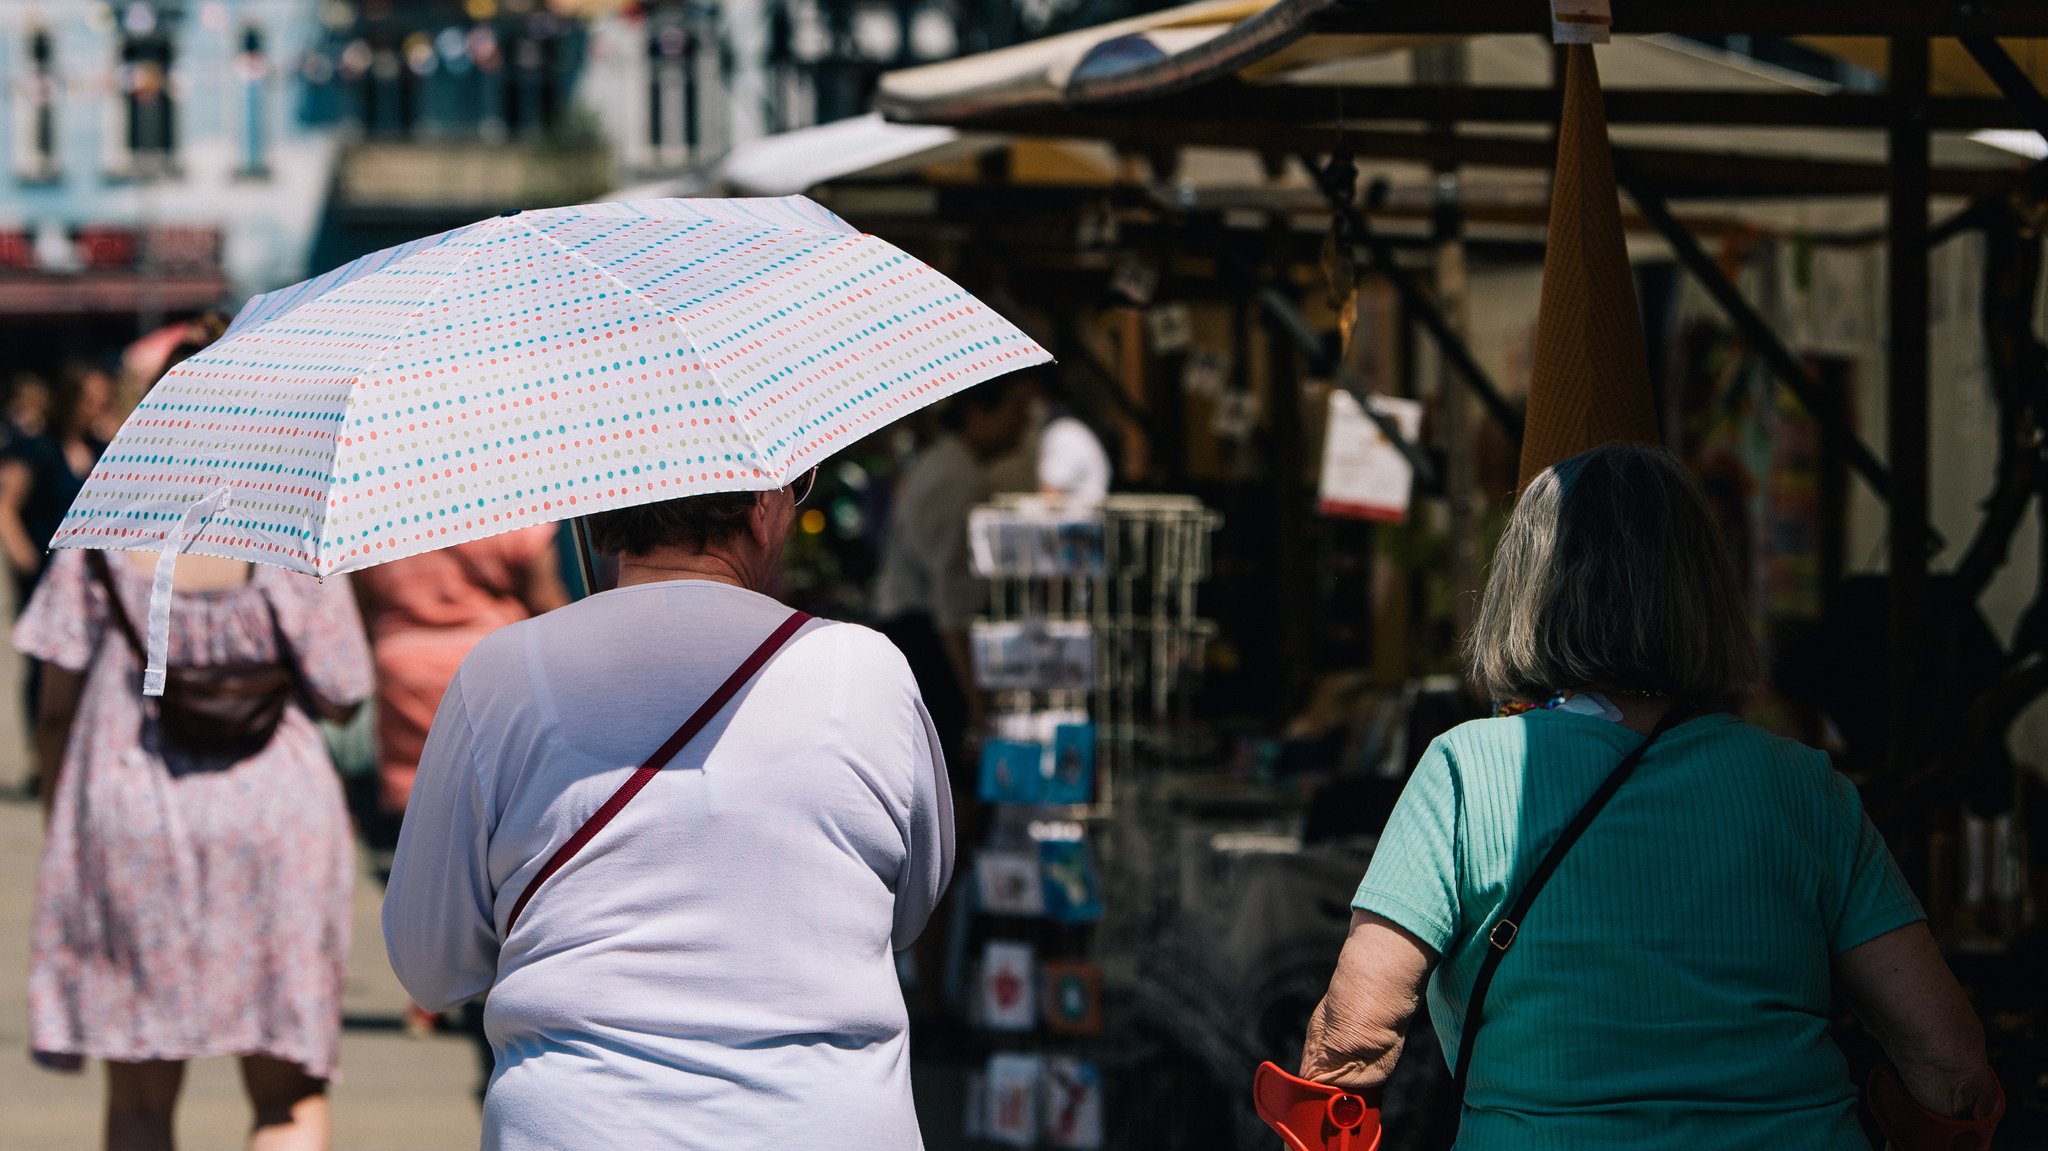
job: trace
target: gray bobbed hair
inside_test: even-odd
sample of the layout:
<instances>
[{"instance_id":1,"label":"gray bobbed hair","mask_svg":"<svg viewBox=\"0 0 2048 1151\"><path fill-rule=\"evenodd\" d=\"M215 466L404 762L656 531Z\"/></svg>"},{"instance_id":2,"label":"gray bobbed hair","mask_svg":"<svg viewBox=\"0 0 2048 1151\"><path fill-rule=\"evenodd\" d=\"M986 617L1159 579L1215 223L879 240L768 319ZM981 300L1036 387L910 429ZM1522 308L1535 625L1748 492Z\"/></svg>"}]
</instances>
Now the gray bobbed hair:
<instances>
[{"instance_id":1,"label":"gray bobbed hair","mask_svg":"<svg viewBox=\"0 0 2048 1151\"><path fill-rule=\"evenodd\" d=\"M1722 698L1753 680L1758 662L1734 568L1701 489L1675 458L1661 449L1612 443L1565 460L1541 472L1525 489L1500 542L1467 650L1474 679L1495 697L1540 701L1555 691L1602 687L1659 692L1697 703Z\"/></svg>"}]
</instances>

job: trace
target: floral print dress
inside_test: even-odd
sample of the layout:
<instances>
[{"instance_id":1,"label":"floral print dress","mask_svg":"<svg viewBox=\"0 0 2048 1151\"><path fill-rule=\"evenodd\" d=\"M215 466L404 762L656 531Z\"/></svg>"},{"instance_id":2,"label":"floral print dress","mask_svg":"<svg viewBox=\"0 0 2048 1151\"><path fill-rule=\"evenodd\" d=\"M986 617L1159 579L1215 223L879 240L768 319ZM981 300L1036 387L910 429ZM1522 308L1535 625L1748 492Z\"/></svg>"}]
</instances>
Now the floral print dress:
<instances>
[{"instance_id":1,"label":"floral print dress","mask_svg":"<svg viewBox=\"0 0 2048 1151\"><path fill-rule=\"evenodd\" d=\"M259 1053L297 1064L319 1079L335 1075L345 968L350 939L353 851L344 797L315 722L295 703L266 749L243 760L162 749L140 693L141 664L111 618L105 586L93 576L81 550L57 551L13 633L18 650L86 677L59 778L38 884L29 996L32 1047L44 1061L61 1066L82 1056L134 1062ZM273 660L282 633L310 690L334 704L361 702L373 688L369 651L349 586L257 564L244 586L175 594L169 660L174 667ZM126 610L138 626L146 615L151 579L118 556L108 557Z\"/></svg>"}]
</instances>

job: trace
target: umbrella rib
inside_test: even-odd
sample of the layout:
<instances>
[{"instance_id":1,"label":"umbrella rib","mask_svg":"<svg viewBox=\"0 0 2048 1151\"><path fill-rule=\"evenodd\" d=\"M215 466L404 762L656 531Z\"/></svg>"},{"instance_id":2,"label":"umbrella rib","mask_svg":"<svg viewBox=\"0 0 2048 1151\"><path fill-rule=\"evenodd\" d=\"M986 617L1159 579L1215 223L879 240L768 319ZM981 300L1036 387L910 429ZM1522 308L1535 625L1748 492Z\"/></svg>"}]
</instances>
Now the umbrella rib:
<instances>
[{"instance_id":1,"label":"umbrella rib","mask_svg":"<svg viewBox=\"0 0 2048 1151\"><path fill-rule=\"evenodd\" d=\"M470 224L422 238L441 242L432 244L421 242L417 249L389 262L362 276L335 284L322 291L294 298L291 302L259 320L244 324L239 314L224 334L195 357L210 356L230 349L249 336L263 333L269 324L291 315L303 306L317 303L370 277L404 267L415 259L440 249L482 224ZM325 274L252 298L245 309L268 297L305 288ZM380 253L372 253L343 267L350 267Z\"/></svg>"},{"instance_id":2,"label":"umbrella rib","mask_svg":"<svg viewBox=\"0 0 2048 1151\"><path fill-rule=\"evenodd\" d=\"M523 214L507 218L519 221L530 234L545 240L565 256L573 257L613 282L624 292L646 303L653 312L671 322L690 348L699 365L722 394L731 395L729 388L703 354L690 330L671 309L656 304L640 289L625 281L610 269L577 250L567 246L547 232L536 229L526 222ZM744 421L737 421L759 465L767 463L761 447L751 426Z\"/></svg>"},{"instance_id":3,"label":"umbrella rib","mask_svg":"<svg viewBox=\"0 0 2048 1151\"><path fill-rule=\"evenodd\" d=\"M366 365L357 371L347 384L351 399L359 382L381 367L394 348L403 342L412 331L416 321L426 315L440 298L450 283L466 269L479 250L473 246L463 252L460 261L437 280L423 299L420 307ZM327 507L332 508L332 489L338 478L335 460L339 453L341 435L349 426L348 405L345 400L343 424L332 441L328 470L337 479L331 479ZM331 525L327 515L322 515L320 531L315 543L313 562L316 571L323 566L327 547L327 535ZM496 221L485 221L478 229Z\"/></svg>"}]
</instances>

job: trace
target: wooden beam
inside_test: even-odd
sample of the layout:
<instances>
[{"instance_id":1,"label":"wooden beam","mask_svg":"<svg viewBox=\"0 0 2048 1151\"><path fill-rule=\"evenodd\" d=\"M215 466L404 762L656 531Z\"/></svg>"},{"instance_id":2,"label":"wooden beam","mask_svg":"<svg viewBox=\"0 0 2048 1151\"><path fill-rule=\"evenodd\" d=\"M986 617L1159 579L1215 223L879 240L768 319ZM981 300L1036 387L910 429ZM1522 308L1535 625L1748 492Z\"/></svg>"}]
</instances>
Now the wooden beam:
<instances>
[{"instance_id":1,"label":"wooden beam","mask_svg":"<svg viewBox=\"0 0 2048 1151\"><path fill-rule=\"evenodd\" d=\"M1998 41L1991 37L1970 37L1962 41L1964 47L2011 104L2023 122L2020 126L2029 128L2048 137L2048 101Z\"/></svg>"},{"instance_id":2,"label":"wooden beam","mask_svg":"<svg viewBox=\"0 0 2048 1151\"><path fill-rule=\"evenodd\" d=\"M1820 35L1889 36L2048 36L2048 6L2033 0L1667 0L1613 0L1613 31L1618 34L1676 33L1700 35L1739 34L1777 36ZM1450 34L1550 33L1547 6L1522 0L1457 0L1451 3L1415 4L1405 0L1338 0L1312 19L1316 31L1363 33Z\"/></svg>"},{"instance_id":3,"label":"wooden beam","mask_svg":"<svg viewBox=\"0 0 2048 1151\"><path fill-rule=\"evenodd\" d=\"M1888 137L1888 158L1892 179L1887 198L1887 323L1886 392L1888 462L1892 483L1889 503L1888 704L1888 766L1900 776L1918 770L1929 713L1919 692L1926 679L1922 661L1927 649L1929 600L1929 468L1930 360L1928 256L1929 135L1922 112L1929 86L1929 44L1923 36L1896 36L1890 41L1888 73L1896 115Z\"/></svg>"},{"instance_id":4,"label":"wooden beam","mask_svg":"<svg viewBox=\"0 0 2048 1151\"><path fill-rule=\"evenodd\" d=\"M1342 147L1361 159L1403 160L1432 165L1548 169L1554 161L1554 144L1547 139L1464 135L1449 138L1425 133L1176 117L1122 119L1106 115L1034 112L982 118L959 126L973 130L1101 139L1132 149L1197 146L1236 148L1271 154L1329 153ZM1802 195L1875 195L1889 187L1885 164L1745 153L1628 147L1640 173L1652 179L1667 196L1725 198ZM2000 169L1936 169L1930 172L1930 189L1934 194L1976 196L2000 187L2010 175Z\"/></svg>"},{"instance_id":5,"label":"wooden beam","mask_svg":"<svg viewBox=\"0 0 2048 1151\"><path fill-rule=\"evenodd\" d=\"M1113 119L1178 118L1232 122L1255 120L1284 124L1386 121L1477 121L1495 123L1555 123L1558 96L1552 87L1457 87L1393 85L1248 85L1231 81L1207 85L1162 99L1093 106L1087 114ZM1883 95L1855 93L1820 94L1686 90L1617 89L1603 93L1610 124L1640 124L1885 129L1889 123L1891 101ZM2007 101L1994 98L1947 98L1929 101L1929 126L1949 130L2033 127L2028 115Z\"/></svg>"}]
</instances>

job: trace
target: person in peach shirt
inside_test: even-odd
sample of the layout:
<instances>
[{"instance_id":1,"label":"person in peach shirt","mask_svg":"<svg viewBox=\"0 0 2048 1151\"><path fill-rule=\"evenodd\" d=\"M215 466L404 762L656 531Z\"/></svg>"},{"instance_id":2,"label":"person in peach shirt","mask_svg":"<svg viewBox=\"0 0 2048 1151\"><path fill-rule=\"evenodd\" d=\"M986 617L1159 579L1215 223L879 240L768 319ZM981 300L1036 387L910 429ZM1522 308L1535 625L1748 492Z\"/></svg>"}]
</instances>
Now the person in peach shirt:
<instances>
[{"instance_id":1,"label":"person in peach shirt","mask_svg":"<svg viewBox=\"0 0 2048 1151\"><path fill-rule=\"evenodd\" d=\"M501 627L563 606L568 598L555 561L553 525L547 525L476 540L374 566L353 577L374 650L377 676L377 765L379 802L386 814L402 816L429 727L458 665L481 638Z\"/></svg>"},{"instance_id":2,"label":"person in peach shirt","mask_svg":"<svg viewBox=\"0 0 2048 1151\"><path fill-rule=\"evenodd\" d=\"M459 665L478 641L499 628L561 607L568 599L556 562L552 524L472 541L374 566L353 576L373 650L377 680L377 796L382 812L395 823L403 816L429 728ZM438 1020L415 1005L408 1010L407 1028L417 1034L433 1029Z\"/></svg>"}]
</instances>

